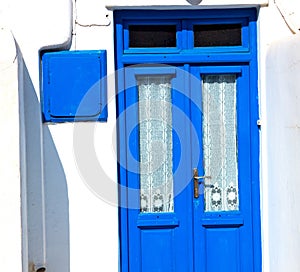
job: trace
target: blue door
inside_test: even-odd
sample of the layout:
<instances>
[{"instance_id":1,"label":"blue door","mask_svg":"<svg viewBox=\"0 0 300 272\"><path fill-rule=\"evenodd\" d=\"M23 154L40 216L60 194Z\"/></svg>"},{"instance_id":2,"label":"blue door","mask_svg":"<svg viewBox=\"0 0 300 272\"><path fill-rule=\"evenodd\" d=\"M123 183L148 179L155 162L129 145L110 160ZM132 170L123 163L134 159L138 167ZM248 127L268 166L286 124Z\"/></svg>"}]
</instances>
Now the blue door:
<instances>
[{"instance_id":1,"label":"blue door","mask_svg":"<svg viewBox=\"0 0 300 272\"><path fill-rule=\"evenodd\" d=\"M185 85L188 81L187 73L181 72L180 67L158 66L125 68L125 93L126 113L125 128L128 145L126 164L128 186L130 191L128 213L128 247L129 271L193 271L193 196L190 185L191 175L190 133L189 128L190 124L189 113L189 100L185 93Z\"/></svg>"},{"instance_id":2,"label":"blue door","mask_svg":"<svg viewBox=\"0 0 300 272\"><path fill-rule=\"evenodd\" d=\"M255 124L255 120L251 116L251 93L249 87L249 66L212 66L208 67L191 67L192 81L191 87L193 92L194 100L199 102L200 107L193 106L191 110L191 118L199 136L191 144L196 145L199 141L201 150L199 163L195 164L199 154L193 156L194 160L194 197L193 201L194 229L195 271L255 271L254 260L255 256L254 243L252 205L252 183L255 173L253 166L257 168L257 164L252 162L253 148L256 144L255 135L258 129Z\"/></svg>"},{"instance_id":3,"label":"blue door","mask_svg":"<svg viewBox=\"0 0 300 272\"><path fill-rule=\"evenodd\" d=\"M220 18L212 19L214 12L171 13L163 14L152 11L145 15L145 21L135 21L136 12L132 11L116 13L117 52L118 82L118 131L119 159L120 248L121 272L233 272L237 271L246 272L261 271L260 244L260 228L258 163L258 126L257 77L255 41L250 40L251 34L255 34L254 10L238 11L233 11L226 31L237 33L236 43L215 41L213 33L217 29L224 33ZM202 33L210 33L207 37L217 44L214 48L201 41ZM217 23L198 29L197 25L202 25L201 16L206 16L204 24L215 19ZM154 19L156 15L165 16L164 27L160 27ZM139 38L144 38L145 33L149 33L149 42ZM168 48L163 48L166 36L168 40ZM200 43L196 44L198 32ZM164 30L157 37L160 28ZM218 16L226 16L220 12Z\"/></svg>"},{"instance_id":4,"label":"blue door","mask_svg":"<svg viewBox=\"0 0 300 272\"><path fill-rule=\"evenodd\" d=\"M199 272L210 271L255 271L255 259L252 205L253 192L252 187L257 165L253 160L253 147L257 148L257 131L256 120L251 117L253 103L249 86L249 69L248 65L216 66L198 66L188 65L176 67L163 65L125 67L124 77L125 89L124 94L126 109L118 120L122 123L128 145L123 165L126 170L127 191L127 237L128 271L192 271Z\"/></svg>"}]
</instances>

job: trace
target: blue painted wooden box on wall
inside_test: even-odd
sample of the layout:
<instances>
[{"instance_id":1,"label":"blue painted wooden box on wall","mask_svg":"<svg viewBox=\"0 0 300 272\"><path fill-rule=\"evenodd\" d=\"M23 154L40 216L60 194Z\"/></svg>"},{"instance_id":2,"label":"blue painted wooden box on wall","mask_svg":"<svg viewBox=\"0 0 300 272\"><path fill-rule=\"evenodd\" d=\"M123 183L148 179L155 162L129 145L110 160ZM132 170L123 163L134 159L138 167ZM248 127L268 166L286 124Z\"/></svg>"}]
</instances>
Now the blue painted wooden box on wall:
<instances>
[{"instance_id":1,"label":"blue painted wooden box on wall","mask_svg":"<svg viewBox=\"0 0 300 272\"><path fill-rule=\"evenodd\" d=\"M64 51L44 53L42 57L42 95L41 93L42 105L43 121L55 123L63 122L86 121L107 121L107 84L106 82L107 68L106 50L95 50L91 51Z\"/></svg>"}]
</instances>

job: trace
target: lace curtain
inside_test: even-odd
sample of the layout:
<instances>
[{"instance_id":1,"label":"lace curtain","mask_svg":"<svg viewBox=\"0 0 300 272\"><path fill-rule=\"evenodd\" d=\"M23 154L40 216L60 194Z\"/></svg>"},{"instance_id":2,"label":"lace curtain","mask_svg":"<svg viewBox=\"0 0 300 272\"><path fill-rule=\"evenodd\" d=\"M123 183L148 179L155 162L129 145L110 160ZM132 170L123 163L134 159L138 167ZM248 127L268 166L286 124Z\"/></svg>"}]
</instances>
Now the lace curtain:
<instances>
[{"instance_id":1,"label":"lace curtain","mask_svg":"<svg viewBox=\"0 0 300 272\"><path fill-rule=\"evenodd\" d=\"M239 206L238 189L237 145L237 133L236 100L236 75L225 74L223 75L207 75L203 77L202 95L203 99L203 139L204 167L205 175L211 177L205 180L205 211L223 211L238 210Z\"/></svg>"},{"instance_id":2,"label":"lace curtain","mask_svg":"<svg viewBox=\"0 0 300 272\"><path fill-rule=\"evenodd\" d=\"M141 212L171 212L174 210L173 203L172 145L172 109L170 76L144 76L138 78L139 119L139 139L140 161L140 208Z\"/></svg>"}]
</instances>

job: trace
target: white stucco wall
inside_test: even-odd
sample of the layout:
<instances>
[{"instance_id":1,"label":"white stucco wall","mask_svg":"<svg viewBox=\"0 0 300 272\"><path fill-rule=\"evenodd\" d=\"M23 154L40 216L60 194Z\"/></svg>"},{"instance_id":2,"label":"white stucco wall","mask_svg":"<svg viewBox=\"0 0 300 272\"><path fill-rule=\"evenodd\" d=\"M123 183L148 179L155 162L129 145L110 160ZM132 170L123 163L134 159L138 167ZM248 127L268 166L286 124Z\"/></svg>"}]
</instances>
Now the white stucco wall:
<instances>
[{"instance_id":1,"label":"white stucco wall","mask_svg":"<svg viewBox=\"0 0 300 272\"><path fill-rule=\"evenodd\" d=\"M300 263L299 259L300 245L300 220L299 216L300 194L300 186L299 182L300 172L300 104L300 54L299 50L300 42L300 34L297 34L291 39L276 42L270 48L267 58L266 113L267 145L268 175L267 186L268 184L269 220L269 228L270 271L300 271Z\"/></svg>"},{"instance_id":2,"label":"white stucco wall","mask_svg":"<svg viewBox=\"0 0 300 272\"><path fill-rule=\"evenodd\" d=\"M263 271L273 271L270 267L270 263L274 256L269 253L270 247L270 240L274 239L274 236L269 237L269 229L274 227L274 222L270 222L270 217L269 210L270 212L269 199L269 181L268 172L270 171L268 163L269 156L268 155L270 146L268 145L271 135L267 133L266 125L268 117L270 122L274 122L273 117L268 115L267 108L267 99L266 94L267 90L266 81L266 74L267 56L269 48L275 41L288 39L294 37L282 18L278 9L274 3L270 2L270 5L266 8L262 8L259 13L258 28L258 36L259 44L258 42L259 66L259 92L261 125L261 144L260 148L261 152L260 165L260 172L261 178L260 182L261 190L261 211L262 233L262 253Z\"/></svg>"},{"instance_id":3,"label":"white stucco wall","mask_svg":"<svg viewBox=\"0 0 300 272\"><path fill-rule=\"evenodd\" d=\"M297 33L299 31L300 27L300 3L299 1L291 0L274 0L274 1L280 12L283 18L288 24L290 29L293 33Z\"/></svg>"},{"instance_id":4,"label":"white stucco wall","mask_svg":"<svg viewBox=\"0 0 300 272\"><path fill-rule=\"evenodd\" d=\"M21 260L21 193L19 153L19 112L18 89L18 62L16 58L16 49L14 40L0 7L0 114L0 126L1 130L0 137L0 271L22 271Z\"/></svg>"},{"instance_id":5,"label":"white stucco wall","mask_svg":"<svg viewBox=\"0 0 300 272\"><path fill-rule=\"evenodd\" d=\"M0 271L21 271L21 230L23 242L23 271L27 272L45 266L48 271L101 271L118 272L118 214L117 207L100 198L87 187L85 178L74 156L74 124L42 125L40 111L40 66L39 51L46 49L69 50L106 49L108 58L108 76L114 73L113 10L127 6L148 8L145 2L140 7L140 1L106 0L77 0L25 1L13 0L0 5L0 124L3 129L0 138L0 214L5 223L0 225ZM299 195L297 180L300 175L299 170L300 158L297 152L299 135L297 82L291 77L299 72L297 46L300 41L292 33L274 2L265 0L205 0L201 1L193 0L153 0L150 7L163 9L186 8L214 8L260 6L258 24L259 80L261 127L261 202L263 271L300 271L297 257L300 253L298 237L300 226L296 217ZM108 113L108 123L77 124L76 128L80 127L91 133L83 136L82 141L93 141L97 159L110 178L116 182L115 125L114 83L110 80ZM294 6L287 0L289 10L299 12L298 5ZM112 193L112 202L116 203L117 193L116 188ZM86 153L83 160L90 161L90 156ZM21 228L21 209L23 215ZM15 59L17 49L19 56Z\"/></svg>"}]
</instances>

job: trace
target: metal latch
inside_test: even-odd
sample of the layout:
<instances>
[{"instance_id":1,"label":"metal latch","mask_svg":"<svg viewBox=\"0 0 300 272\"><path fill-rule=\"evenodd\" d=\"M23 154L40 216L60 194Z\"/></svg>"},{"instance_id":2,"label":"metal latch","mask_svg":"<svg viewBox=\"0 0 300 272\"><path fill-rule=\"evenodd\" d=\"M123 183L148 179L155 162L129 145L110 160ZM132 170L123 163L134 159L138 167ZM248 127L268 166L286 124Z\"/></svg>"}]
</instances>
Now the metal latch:
<instances>
[{"instance_id":1,"label":"metal latch","mask_svg":"<svg viewBox=\"0 0 300 272\"><path fill-rule=\"evenodd\" d=\"M195 168L193 170L194 187L194 198L199 198L199 183L205 183L205 179L211 179L211 176L198 176L198 170L199 169Z\"/></svg>"}]
</instances>

